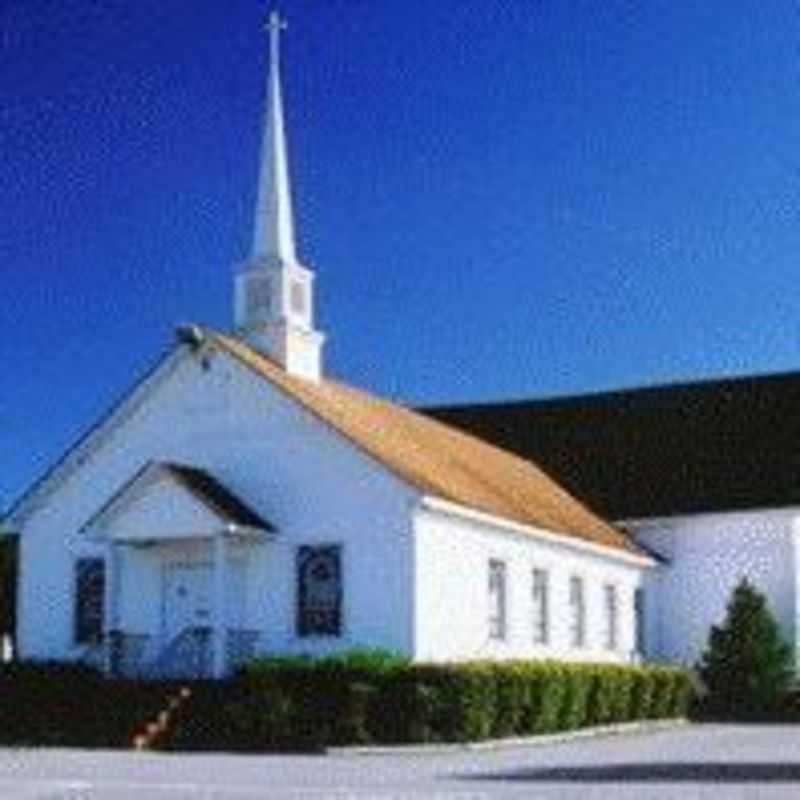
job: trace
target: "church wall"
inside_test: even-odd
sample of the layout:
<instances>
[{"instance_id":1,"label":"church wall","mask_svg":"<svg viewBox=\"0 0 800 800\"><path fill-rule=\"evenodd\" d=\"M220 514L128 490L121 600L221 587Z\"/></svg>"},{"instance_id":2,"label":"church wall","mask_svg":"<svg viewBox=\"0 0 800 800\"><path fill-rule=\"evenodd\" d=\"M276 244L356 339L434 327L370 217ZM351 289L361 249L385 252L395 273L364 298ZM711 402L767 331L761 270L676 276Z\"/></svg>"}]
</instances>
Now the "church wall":
<instances>
[{"instance_id":1,"label":"church wall","mask_svg":"<svg viewBox=\"0 0 800 800\"><path fill-rule=\"evenodd\" d=\"M633 656L635 641L634 593L647 569L550 541L539 540L527 534L510 532L500 527L424 508L416 515L416 654L419 659L439 661L473 658L559 658L580 661L629 661ZM507 614L507 636L504 642L489 638L489 608L488 577L490 559L497 559L506 564ZM548 646L534 644L533 629L532 570L536 567L548 570L550 634ZM568 617L569 579L574 575L584 578L586 621L586 647L571 647ZM617 587L618 609L618 645L613 652L604 648L604 586L608 583Z\"/></svg>"},{"instance_id":2,"label":"church wall","mask_svg":"<svg viewBox=\"0 0 800 800\"><path fill-rule=\"evenodd\" d=\"M723 620L733 588L745 576L766 595L788 641L794 644L797 612L797 560L795 548L798 509L785 509L737 513L707 514L659 519L633 521L626 524L636 539L669 560L657 572L648 576L646 591L646 607L648 611L648 645L652 657L694 665L706 646L710 627Z\"/></svg>"},{"instance_id":3,"label":"church wall","mask_svg":"<svg viewBox=\"0 0 800 800\"><path fill-rule=\"evenodd\" d=\"M104 555L104 549L77 531L147 460L173 460L205 468L278 528L275 540L254 549L247 566L247 623L261 630L269 651L320 652L357 645L375 645L411 652L410 509L416 501L416 493L290 399L226 355L217 353L203 364L199 357L184 358L153 392L28 519L22 532L22 575L20 583L20 650L22 657L61 658L79 655L72 643L74 561L83 554ZM295 605L295 553L299 544L339 543L343 550L344 594L344 628L342 638L297 639L294 633ZM138 626L150 619L158 599L152 590L154 572L146 557L127 559L128 574L118 583L126 595L120 606Z\"/></svg>"}]
</instances>

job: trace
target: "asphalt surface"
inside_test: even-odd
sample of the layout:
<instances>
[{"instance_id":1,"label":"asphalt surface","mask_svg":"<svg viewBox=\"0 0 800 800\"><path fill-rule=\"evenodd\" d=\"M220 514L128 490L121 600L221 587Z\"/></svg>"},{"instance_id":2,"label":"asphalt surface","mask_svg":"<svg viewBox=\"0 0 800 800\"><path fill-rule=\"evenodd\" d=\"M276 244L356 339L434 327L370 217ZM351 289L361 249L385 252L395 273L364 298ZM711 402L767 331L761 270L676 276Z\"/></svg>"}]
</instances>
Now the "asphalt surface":
<instances>
[{"instance_id":1,"label":"asphalt surface","mask_svg":"<svg viewBox=\"0 0 800 800\"><path fill-rule=\"evenodd\" d=\"M486 751L413 754L309 756L245 756L218 754L143 754L124 752L63 750L0 750L0 799L7 800L121 800L129 798L160 800L231 800L316 798L398 800L409 798L480 800L487 798L579 798L585 800L672 798L800 798L800 726L715 726L707 725Z\"/></svg>"}]
</instances>

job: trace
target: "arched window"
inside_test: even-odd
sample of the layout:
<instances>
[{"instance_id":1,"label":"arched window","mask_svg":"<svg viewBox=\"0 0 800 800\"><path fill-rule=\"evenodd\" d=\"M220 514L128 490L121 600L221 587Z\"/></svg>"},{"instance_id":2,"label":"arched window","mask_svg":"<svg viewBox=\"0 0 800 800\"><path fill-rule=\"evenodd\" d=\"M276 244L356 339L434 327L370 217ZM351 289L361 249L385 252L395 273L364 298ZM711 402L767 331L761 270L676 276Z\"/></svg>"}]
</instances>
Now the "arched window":
<instances>
[{"instance_id":1,"label":"arched window","mask_svg":"<svg viewBox=\"0 0 800 800\"><path fill-rule=\"evenodd\" d=\"M342 590L341 567L341 549L339 545L328 545L324 546L302 546L298 548L297 557L297 632L299 636L322 635L339 636L341 631L341 610Z\"/></svg>"}]
</instances>

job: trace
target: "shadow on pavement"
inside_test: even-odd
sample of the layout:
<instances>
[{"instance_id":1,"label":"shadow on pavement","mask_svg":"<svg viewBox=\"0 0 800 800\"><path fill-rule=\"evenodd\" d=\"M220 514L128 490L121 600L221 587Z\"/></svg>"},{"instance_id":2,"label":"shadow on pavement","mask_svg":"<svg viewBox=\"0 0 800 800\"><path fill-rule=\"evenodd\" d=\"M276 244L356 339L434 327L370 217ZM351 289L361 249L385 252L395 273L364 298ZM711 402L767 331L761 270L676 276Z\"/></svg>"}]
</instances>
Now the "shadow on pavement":
<instances>
[{"instance_id":1,"label":"shadow on pavement","mask_svg":"<svg viewBox=\"0 0 800 800\"><path fill-rule=\"evenodd\" d=\"M765 783L800 782L800 763L784 762L729 763L723 762L677 762L673 763L623 763L600 766L586 766L520 769L508 771L462 775L462 779L479 780L580 783L658 782L729 783Z\"/></svg>"}]
</instances>

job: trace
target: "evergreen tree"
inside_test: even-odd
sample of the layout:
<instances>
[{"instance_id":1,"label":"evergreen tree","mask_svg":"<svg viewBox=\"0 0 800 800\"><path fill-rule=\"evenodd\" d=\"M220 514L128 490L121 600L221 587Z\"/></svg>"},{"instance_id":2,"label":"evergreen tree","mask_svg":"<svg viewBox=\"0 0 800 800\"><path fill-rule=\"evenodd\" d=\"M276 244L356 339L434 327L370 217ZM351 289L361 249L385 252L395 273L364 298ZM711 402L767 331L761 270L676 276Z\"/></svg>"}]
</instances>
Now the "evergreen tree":
<instances>
[{"instance_id":1,"label":"evergreen tree","mask_svg":"<svg viewBox=\"0 0 800 800\"><path fill-rule=\"evenodd\" d=\"M768 606L765 596L744 579L735 587L727 607L726 617L721 626L712 626L708 646L701 659L699 672L708 692L704 702L705 711L711 715L738 718L752 717L776 711L780 700L792 677L790 649L782 639L777 623Z\"/></svg>"}]
</instances>

